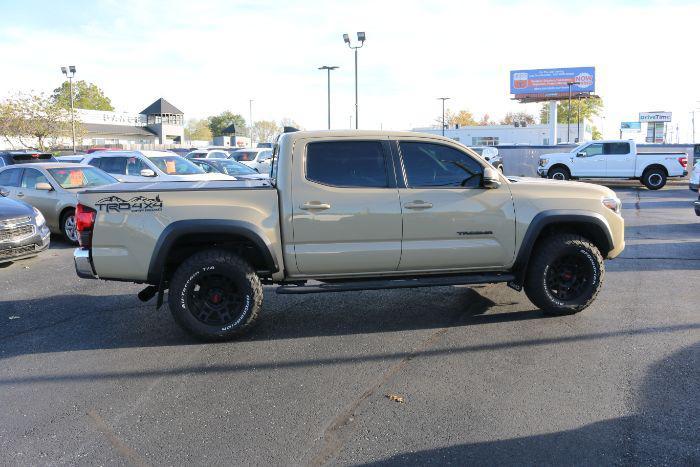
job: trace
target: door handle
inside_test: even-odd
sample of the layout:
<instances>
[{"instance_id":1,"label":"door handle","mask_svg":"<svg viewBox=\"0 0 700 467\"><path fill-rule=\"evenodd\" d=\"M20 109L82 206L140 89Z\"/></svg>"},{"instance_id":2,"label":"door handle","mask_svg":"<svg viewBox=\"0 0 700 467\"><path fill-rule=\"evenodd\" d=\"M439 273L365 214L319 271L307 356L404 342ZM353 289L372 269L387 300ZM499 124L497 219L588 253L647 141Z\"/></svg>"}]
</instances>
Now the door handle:
<instances>
[{"instance_id":1,"label":"door handle","mask_svg":"<svg viewBox=\"0 0 700 467\"><path fill-rule=\"evenodd\" d=\"M420 200L416 200L416 201L405 203L404 206L407 209L429 209L433 207L433 204L431 203Z\"/></svg>"},{"instance_id":2,"label":"door handle","mask_svg":"<svg viewBox=\"0 0 700 467\"><path fill-rule=\"evenodd\" d=\"M329 203L313 202L306 202L299 206L299 209L304 210L326 210L331 208L331 205Z\"/></svg>"}]
</instances>

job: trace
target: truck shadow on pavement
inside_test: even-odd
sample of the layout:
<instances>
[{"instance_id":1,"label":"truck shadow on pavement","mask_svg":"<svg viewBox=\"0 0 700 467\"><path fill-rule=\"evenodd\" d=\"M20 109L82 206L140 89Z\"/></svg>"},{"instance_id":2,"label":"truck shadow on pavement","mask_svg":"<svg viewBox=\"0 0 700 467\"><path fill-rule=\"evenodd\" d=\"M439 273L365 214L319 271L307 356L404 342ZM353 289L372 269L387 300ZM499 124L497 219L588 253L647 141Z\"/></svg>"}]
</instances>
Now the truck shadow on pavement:
<instances>
[{"instance_id":1,"label":"truck shadow on pavement","mask_svg":"<svg viewBox=\"0 0 700 467\"><path fill-rule=\"evenodd\" d=\"M368 465L376 466L423 465L698 465L700 461L700 422L698 418L700 411L700 343L695 343L656 363L647 373L639 392L636 413L630 416L601 421L570 430L516 438L473 443L468 443L414 452L406 452ZM533 426L531 431L544 431Z\"/></svg>"}]
</instances>

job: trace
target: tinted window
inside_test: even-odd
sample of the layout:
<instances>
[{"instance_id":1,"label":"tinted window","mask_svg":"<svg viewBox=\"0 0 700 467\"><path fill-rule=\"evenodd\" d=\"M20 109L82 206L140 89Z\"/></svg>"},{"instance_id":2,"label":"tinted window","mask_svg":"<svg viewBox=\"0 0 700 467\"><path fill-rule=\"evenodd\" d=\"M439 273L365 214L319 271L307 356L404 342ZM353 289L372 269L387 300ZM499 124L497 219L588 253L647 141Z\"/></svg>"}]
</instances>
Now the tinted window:
<instances>
[{"instance_id":1,"label":"tinted window","mask_svg":"<svg viewBox=\"0 0 700 467\"><path fill-rule=\"evenodd\" d=\"M134 176L140 176L141 170L146 169L150 169L142 160L136 157L132 157L127 159L126 170L126 174Z\"/></svg>"},{"instance_id":2,"label":"tinted window","mask_svg":"<svg viewBox=\"0 0 700 467\"><path fill-rule=\"evenodd\" d=\"M126 175L126 167L128 158L124 157L103 157L101 161L99 167L104 171L108 173L115 174L119 174Z\"/></svg>"},{"instance_id":3,"label":"tinted window","mask_svg":"<svg viewBox=\"0 0 700 467\"><path fill-rule=\"evenodd\" d=\"M36 183L49 183L47 178L39 171L35 169L25 169L23 174L21 186L22 188L35 189Z\"/></svg>"},{"instance_id":4,"label":"tinted window","mask_svg":"<svg viewBox=\"0 0 700 467\"><path fill-rule=\"evenodd\" d=\"M9 187L18 187L20 184L20 178L22 170L20 169L9 169L0 173L0 186Z\"/></svg>"},{"instance_id":5,"label":"tinted window","mask_svg":"<svg viewBox=\"0 0 700 467\"><path fill-rule=\"evenodd\" d=\"M228 158L228 154L226 152L220 151L212 151L205 157L210 158Z\"/></svg>"},{"instance_id":6,"label":"tinted window","mask_svg":"<svg viewBox=\"0 0 700 467\"><path fill-rule=\"evenodd\" d=\"M587 157L600 155L603 154L603 144L601 143L596 143L588 146L580 152L581 152L585 153Z\"/></svg>"},{"instance_id":7,"label":"tinted window","mask_svg":"<svg viewBox=\"0 0 700 467\"><path fill-rule=\"evenodd\" d=\"M618 142L614 143L604 143L604 154L608 154L612 155L619 154L630 154L630 148L629 143L623 142Z\"/></svg>"},{"instance_id":8,"label":"tinted window","mask_svg":"<svg viewBox=\"0 0 700 467\"><path fill-rule=\"evenodd\" d=\"M400 147L407 179L408 187L461 187L472 188L480 186L484 168L469 155L456 149L441 144L417 142L401 142Z\"/></svg>"},{"instance_id":9,"label":"tinted window","mask_svg":"<svg viewBox=\"0 0 700 467\"><path fill-rule=\"evenodd\" d=\"M379 141L341 141L336 142L321 142L307 144L306 173L307 179L328 185L344 187L387 187L387 179L385 161L382 145Z\"/></svg>"}]
</instances>

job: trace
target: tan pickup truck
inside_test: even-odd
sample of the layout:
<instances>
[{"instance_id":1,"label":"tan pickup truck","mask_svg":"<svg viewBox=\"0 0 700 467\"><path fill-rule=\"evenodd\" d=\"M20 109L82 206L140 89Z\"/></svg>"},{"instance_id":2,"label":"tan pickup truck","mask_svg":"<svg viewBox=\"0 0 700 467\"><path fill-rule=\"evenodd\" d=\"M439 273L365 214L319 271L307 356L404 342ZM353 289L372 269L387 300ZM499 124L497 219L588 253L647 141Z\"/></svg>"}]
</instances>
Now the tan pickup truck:
<instances>
[{"instance_id":1,"label":"tan pickup truck","mask_svg":"<svg viewBox=\"0 0 700 467\"><path fill-rule=\"evenodd\" d=\"M205 340L226 340L247 330L259 316L263 300L262 284L277 284L276 293L307 293L503 282L527 295L546 314L570 314L583 310L594 300L603 282L604 260L616 257L624 248L624 221L620 214L620 201L612 190L594 184L506 177L474 152L455 141L438 136L404 132L341 131L285 132L275 146L271 181L226 181L119 184L81 192L76 216L81 246L74 255L78 276L149 284L139 295L145 301L157 295L159 307L166 291L173 318L190 334Z\"/></svg>"}]
</instances>

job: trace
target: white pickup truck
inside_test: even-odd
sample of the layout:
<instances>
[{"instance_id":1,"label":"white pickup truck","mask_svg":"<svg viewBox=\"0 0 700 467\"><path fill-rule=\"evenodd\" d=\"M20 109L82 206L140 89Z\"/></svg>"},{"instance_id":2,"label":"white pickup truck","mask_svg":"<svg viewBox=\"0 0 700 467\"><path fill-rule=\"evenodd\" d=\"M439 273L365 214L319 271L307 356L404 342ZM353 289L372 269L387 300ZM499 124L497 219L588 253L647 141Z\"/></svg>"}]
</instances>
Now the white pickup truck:
<instances>
[{"instance_id":1,"label":"white pickup truck","mask_svg":"<svg viewBox=\"0 0 700 467\"><path fill-rule=\"evenodd\" d=\"M562 180L586 178L602 178L635 179L640 180L649 190L656 190L665 186L668 177L683 177L687 175L687 157L685 153L637 153L634 140L608 140L587 142L575 148L571 152L540 155L538 173L543 177Z\"/></svg>"}]
</instances>

